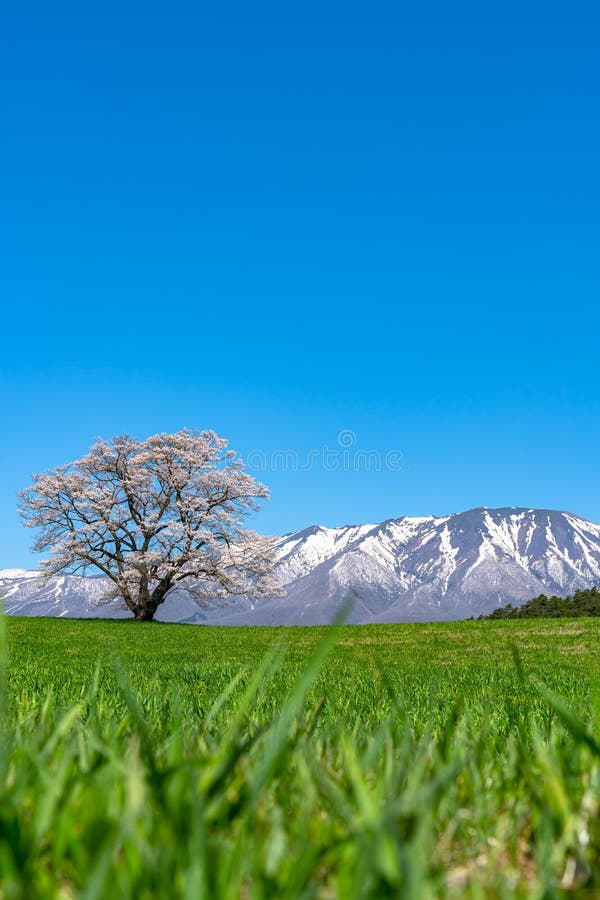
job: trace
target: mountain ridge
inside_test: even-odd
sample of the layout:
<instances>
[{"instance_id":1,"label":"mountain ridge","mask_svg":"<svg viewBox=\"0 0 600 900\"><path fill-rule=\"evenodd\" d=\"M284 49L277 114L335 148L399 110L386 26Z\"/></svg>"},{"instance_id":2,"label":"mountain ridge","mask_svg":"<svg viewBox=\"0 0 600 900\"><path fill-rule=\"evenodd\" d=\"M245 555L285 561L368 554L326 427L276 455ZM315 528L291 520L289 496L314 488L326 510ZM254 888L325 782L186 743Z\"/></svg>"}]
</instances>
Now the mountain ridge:
<instances>
[{"instance_id":1,"label":"mountain ridge","mask_svg":"<svg viewBox=\"0 0 600 900\"><path fill-rule=\"evenodd\" d=\"M184 589L169 597L156 616L164 620L235 625L329 624L342 608L350 604L349 622L390 622L459 619L490 612L499 605L519 604L543 592L564 596L572 591L600 584L600 526L565 510L483 506L445 516L401 516L378 523L349 525L337 528L315 525L282 536L277 543L277 572L282 585L281 596L255 604L244 598L200 607ZM0 569L0 586L8 614L45 615L128 615L115 604L98 605L103 579L65 576L36 584L35 573Z\"/></svg>"}]
</instances>

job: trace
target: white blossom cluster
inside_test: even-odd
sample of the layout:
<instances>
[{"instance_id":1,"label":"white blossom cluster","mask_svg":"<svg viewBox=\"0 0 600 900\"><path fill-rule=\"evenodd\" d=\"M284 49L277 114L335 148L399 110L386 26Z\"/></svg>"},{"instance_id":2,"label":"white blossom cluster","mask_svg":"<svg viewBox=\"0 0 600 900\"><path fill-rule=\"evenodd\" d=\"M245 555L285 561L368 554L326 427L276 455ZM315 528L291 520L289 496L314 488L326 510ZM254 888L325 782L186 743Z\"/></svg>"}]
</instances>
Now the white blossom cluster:
<instances>
[{"instance_id":1,"label":"white blossom cluster","mask_svg":"<svg viewBox=\"0 0 600 900\"><path fill-rule=\"evenodd\" d=\"M115 596L120 596L137 619L152 619L157 608L174 589L183 586L200 600L216 593L270 595L275 591L273 541L243 527L244 517L258 508L257 500L268 497L267 487L247 474L235 452L227 449L227 442L211 431L184 430L169 434L158 434L141 441L123 434L110 441L100 440L81 459L35 476L33 485L21 493L21 512L27 525L40 530L33 549L52 552L41 568L48 574L83 571L92 565L113 580Z\"/></svg>"}]
</instances>

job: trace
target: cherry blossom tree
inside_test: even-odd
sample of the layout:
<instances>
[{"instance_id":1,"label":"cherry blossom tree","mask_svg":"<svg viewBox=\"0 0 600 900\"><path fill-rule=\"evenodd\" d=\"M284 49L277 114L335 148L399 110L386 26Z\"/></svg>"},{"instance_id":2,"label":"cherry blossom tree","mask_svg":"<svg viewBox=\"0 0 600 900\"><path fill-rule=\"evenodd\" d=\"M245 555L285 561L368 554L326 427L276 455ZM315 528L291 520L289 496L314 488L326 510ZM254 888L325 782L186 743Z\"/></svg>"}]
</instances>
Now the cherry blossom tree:
<instances>
[{"instance_id":1,"label":"cherry blossom tree","mask_svg":"<svg viewBox=\"0 0 600 900\"><path fill-rule=\"evenodd\" d=\"M174 590L183 586L200 601L219 594L271 594L274 590L272 541L242 527L245 516L258 508L258 500L268 497L267 487L247 474L235 452L227 449L227 442L211 431L184 430L170 434L158 434L141 441L126 435L96 442L83 458L35 476L33 485L20 493L22 515L27 526L40 529L33 549L52 552L41 568L48 575L80 572L94 566L112 581L113 596L120 596L137 620L152 621L157 609Z\"/></svg>"}]
</instances>

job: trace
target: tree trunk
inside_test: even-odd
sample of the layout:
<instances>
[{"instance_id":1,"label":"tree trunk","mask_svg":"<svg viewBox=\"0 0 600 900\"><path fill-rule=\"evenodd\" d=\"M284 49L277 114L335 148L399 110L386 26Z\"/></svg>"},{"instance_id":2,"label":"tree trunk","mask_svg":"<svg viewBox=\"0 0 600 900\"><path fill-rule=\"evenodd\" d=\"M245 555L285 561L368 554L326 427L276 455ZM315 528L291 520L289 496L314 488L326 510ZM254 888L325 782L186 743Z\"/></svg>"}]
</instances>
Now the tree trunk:
<instances>
[{"instance_id":1,"label":"tree trunk","mask_svg":"<svg viewBox=\"0 0 600 900\"><path fill-rule=\"evenodd\" d=\"M154 589L151 594L147 587L147 583L143 584L133 610L135 621L152 621L158 607L164 600L171 586L169 581L163 579Z\"/></svg>"},{"instance_id":2,"label":"tree trunk","mask_svg":"<svg viewBox=\"0 0 600 900\"><path fill-rule=\"evenodd\" d=\"M137 621L152 621L155 613L155 609L148 607L138 607L134 612L134 619Z\"/></svg>"},{"instance_id":3,"label":"tree trunk","mask_svg":"<svg viewBox=\"0 0 600 900\"><path fill-rule=\"evenodd\" d=\"M149 593L146 583L142 583L137 599L133 607L134 617L136 621L152 621L157 607Z\"/></svg>"}]
</instances>

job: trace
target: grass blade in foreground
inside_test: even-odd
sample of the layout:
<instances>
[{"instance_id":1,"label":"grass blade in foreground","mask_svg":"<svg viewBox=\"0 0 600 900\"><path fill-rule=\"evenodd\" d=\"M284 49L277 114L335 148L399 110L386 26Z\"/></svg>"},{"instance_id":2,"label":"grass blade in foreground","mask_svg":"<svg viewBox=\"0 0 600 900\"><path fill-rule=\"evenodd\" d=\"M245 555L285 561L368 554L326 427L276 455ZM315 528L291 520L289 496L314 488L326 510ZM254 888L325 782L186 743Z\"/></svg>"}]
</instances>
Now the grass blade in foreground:
<instances>
[{"instance_id":1,"label":"grass blade in foreground","mask_svg":"<svg viewBox=\"0 0 600 900\"><path fill-rule=\"evenodd\" d=\"M129 626L125 623L9 620L6 706L2 720L5 762L0 774L0 895L4 897L204 897L208 898L441 896L546 897L569 891L600 892L598 807L600 772L596 738L594 679L600 642L600 623L494 622L371 628L289 629L285 655L276 646L282 630ZM526 681L516 673L509 647L518 646ZM109 661L113 654L122 661L116 674Z\"/></svg>"}]
</instances>

